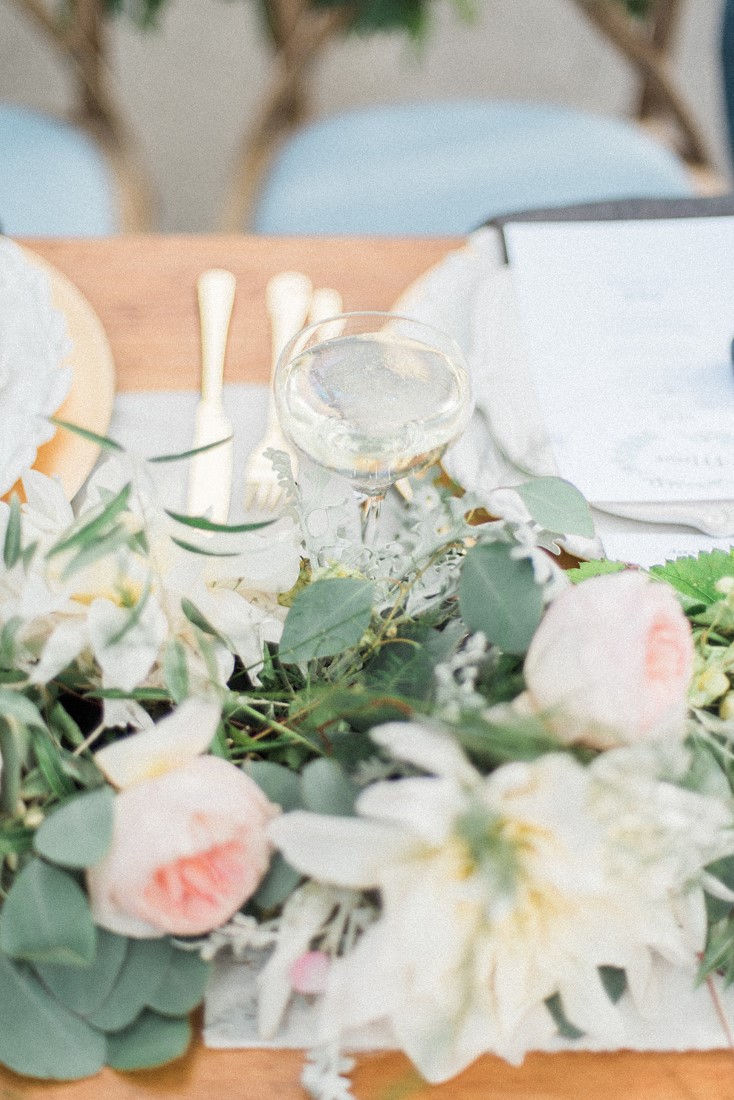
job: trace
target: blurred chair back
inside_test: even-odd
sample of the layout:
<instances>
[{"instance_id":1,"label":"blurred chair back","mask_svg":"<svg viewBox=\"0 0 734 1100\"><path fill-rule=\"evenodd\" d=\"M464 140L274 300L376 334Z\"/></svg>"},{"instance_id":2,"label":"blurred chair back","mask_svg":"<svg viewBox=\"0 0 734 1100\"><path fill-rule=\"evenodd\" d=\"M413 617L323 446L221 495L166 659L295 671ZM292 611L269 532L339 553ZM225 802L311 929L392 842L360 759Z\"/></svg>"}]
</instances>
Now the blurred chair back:
<instances>
[{"instance_id":1,"label":"blurred chair back","mask_svg":"<svg viewBox=\"0 0 734 1100\"><path fill-rule=\"evenodd\" d=\"M466 233L489 217L520 209L623 198L682 197L694 193L691 179L680 159L630 122L544 104L461 101L378 107L343 114L305 126L280 150L257 203L253 221L254 231L267 234L391 234L449 235Z\"/></svg>"},{"instance_id":2,"label":"blurred chair back","mask_svg":"<svg viewBox=\"0 0 734 1100\"><path fill-rule=\"evenodd\" d=\"M134 149L111 93L106 61L107 50L104 0L70 0L63 16L36 0L15 0L16 4L52 44L72 74L76 100L72 118L68 120L34 111L19 104L0 104L0 230L15 236L96 236L149 228L150 222L149 186L140 168Z\"/></svg>"}]
</instances>

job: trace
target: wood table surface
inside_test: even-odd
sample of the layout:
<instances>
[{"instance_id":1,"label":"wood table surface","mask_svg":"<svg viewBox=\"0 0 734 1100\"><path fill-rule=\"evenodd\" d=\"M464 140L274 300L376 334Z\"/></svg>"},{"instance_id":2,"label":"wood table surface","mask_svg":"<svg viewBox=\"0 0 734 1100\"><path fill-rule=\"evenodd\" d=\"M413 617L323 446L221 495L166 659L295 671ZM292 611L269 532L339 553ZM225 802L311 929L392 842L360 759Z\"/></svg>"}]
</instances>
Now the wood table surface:
<instances>
[{"instance_id":1,"label":"wood table surface","mask_svg":"<svg viewBox=\"0 0 734 1100\"><path fill-rule=\"evenodd\" d=\"M131 237L108 240L23 242L65 273L88 298L104 324L116 361L118 391L195 388L198 383L199 340L194 282L206 267L223 266L235 272L238 283L227 369L227 381L267 380L269 365L269 335L265 315L265 285L272 274L285 269L303 270L319 285L339 288L347 309L387 309L411 282L461 242L455 240L223 237ZM426 1086L402 1056L393 1053L362 1056L352 1077L357 1100L652 1100L734 1100L734 1052L722 1051L643 1054L623 1051L607 1054L570 1053L528 1056L522 1067L512 1067L493 1057L485 1057L445 1086ZM108 1070L83 1082L57 1083L28 1081L0 1068L0 1100L288 1100L305 1100L299 1082L302 1054L291 1052L206 1050L197 1037L185 1058L159 1070L122 1075Z\"/></svg>"}]
</instances>

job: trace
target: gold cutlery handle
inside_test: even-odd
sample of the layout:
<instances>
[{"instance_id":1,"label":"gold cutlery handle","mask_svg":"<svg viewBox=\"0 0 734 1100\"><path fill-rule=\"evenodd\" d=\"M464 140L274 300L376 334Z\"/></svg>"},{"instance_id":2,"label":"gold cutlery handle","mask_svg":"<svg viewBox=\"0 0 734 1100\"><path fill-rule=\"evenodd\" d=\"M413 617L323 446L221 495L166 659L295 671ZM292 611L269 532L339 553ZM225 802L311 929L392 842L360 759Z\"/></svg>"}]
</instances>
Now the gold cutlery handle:
<instances>
[{"instance_id":1,"label":"gold cutlery handle","mask_svg":"<svg viewBox=\"0 0 734 1100\"><path fill-rule=\"evenodd\" d=\"M204 400L221 403L225 353L229 326L234 302L236 279L231 272L220 269L212 269L203 273L197 281L197 287L201 332L202 360L201 393Z\"/></svg>"}]
</instances>

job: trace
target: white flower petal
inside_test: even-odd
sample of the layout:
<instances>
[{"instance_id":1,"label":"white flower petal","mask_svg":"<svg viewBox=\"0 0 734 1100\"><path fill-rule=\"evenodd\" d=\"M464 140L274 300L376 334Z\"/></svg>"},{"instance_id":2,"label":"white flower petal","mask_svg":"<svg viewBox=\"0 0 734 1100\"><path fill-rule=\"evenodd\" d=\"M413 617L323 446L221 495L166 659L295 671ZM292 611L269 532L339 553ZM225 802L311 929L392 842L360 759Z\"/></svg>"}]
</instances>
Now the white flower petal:
<instances>
[{"instance_id":1,"label":"white flower petal","mask_svg":"<svg viewBox=\"0 0 734 1100\"><path fill-rule=\"evenodd\" d=\"M372 888L378 884L381 869L385 864L401 857L412 847L412 842L400 831L390 826L358 819L308 813L304 811L294 811L274 820L269 827L269 835L289 863L303 873L318 880L357 889Z\"/></svg>"},{"instance_id":2,"label":"white flower petal","mask_svg":"<svg viewBox=\"0 0 734 1100\"><path fill-rule=\"evenodd\" d=\"M451 779L468 786L475 786L480 780L479 775L467 759L457 742L443 732L412 722L401 723L396 722L382 725L372 730L370 735L375 742L389 751L397 759L404 760L421 768L434 775Z\"/></svg>"},{"instance_id":3,"label":"white flower petal","mask_svg":"<svg viewBox=\"0 0 734 1100\"><path fill-rule=\"evenodd\" d=\"M50 635L43 649L40 660L31 673L31 683L46 684L57 675L79 656L89 643L88 630L85 621L66 621L59 624Z\"/></svg>"},{"instance_id":4,"label":"white flower petal","mask_svg":"<svg viewBox=\"0 0 734 1100\"><path fill-rule=\"evenodd\" d=\"M465 797L461 789L455 782L440 778L407 778L398 783L389 781L376 783L366 788L357 801L356 807L359 813L367 817L401 826L413 833L427 844L437 846L445 842L452 830L456 816L462 811Z\"/></svg>"},{"instance_id":5,"label":"white flower petal","mask_svg":"<svg viewBox=\"0 0 734 1100\"><path fill-rule=\"evenodd\" d=\"M192 698L184 701L172 714L157 723L155 727L122 739L102 749L95 754L95 761L110 782L118 788L126 788L145 779L152 778L174 769L204 752L213 739L220 716L220 706L212 700Z\"/></svg>"},{"instance_id":6,"label":"white flower petal","mask_svg":"<svg viewBox=\"0 0 734 1100\"><path fill-rule=\"evenodd\" d=\"M87 617L91 644L94 655L102 670L105 686L130 691L141 684L150 671L167 636L168 626L166 618L156 600L151 596L134 626L126 629L132 612L119 607L107 599L95 599L90 606Z\"/></svg>"}]
</instances>

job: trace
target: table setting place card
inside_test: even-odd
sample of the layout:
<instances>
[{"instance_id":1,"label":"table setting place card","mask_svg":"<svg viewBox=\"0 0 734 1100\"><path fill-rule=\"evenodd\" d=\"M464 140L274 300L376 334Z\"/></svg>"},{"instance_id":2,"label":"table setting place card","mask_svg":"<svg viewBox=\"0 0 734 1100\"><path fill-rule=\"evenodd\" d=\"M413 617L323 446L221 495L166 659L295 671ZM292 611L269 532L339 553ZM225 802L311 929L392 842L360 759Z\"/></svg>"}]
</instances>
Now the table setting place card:
<instances>
[{"instance_id":1,"label":"table setting place card","mask_svg":"<svg viewBox=\"0 0 734 1100\"><path fill-rule=\"evenodd\" d=\"M472 361L478 409L505 465L516 475L559 475L575 483L594 505L597 527L606 555L645 565L705 549L728 548L734 533L734 381L730 352L734 326L733 216L602 222L512 222L502 227L509 266L479 279L473 301Z\"/></svg>"}]
</instances>

